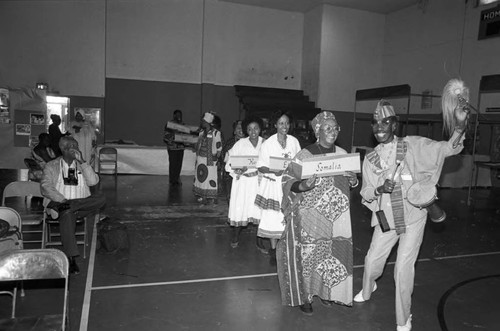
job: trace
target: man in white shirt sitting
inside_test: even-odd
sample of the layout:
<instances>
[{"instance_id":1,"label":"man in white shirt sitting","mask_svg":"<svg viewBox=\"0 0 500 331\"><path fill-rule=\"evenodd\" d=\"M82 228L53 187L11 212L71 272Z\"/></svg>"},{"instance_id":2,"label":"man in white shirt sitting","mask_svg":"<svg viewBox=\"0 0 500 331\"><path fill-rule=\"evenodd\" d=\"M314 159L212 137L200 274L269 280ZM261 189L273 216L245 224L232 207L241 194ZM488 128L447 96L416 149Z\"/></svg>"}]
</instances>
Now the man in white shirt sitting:
<instances>
[{"instance_id":1,"label":"man in white shirt sitting","mask_svg":"<svg viewBox=\"0 0 500 331\"><path fill-rule=\"evenodd\" d=\"M76 222L77 218L83 217L100 209L105 205L106 201L104 195L100 194L91 194L88 186L94 186L99 182L99 178L90 165L83 159L82 154L78 147L78 142L72 137L65 136L60 139L59 146L63 155L47 163L44 169L41 185L41 189L43 196L51 201L47 205L53 219L58 219L60 227L61 239L63 250L69 258L71 273L78 273L79 269L75 259L79 254L75 234Z\"/></svg>"}]
</instances>

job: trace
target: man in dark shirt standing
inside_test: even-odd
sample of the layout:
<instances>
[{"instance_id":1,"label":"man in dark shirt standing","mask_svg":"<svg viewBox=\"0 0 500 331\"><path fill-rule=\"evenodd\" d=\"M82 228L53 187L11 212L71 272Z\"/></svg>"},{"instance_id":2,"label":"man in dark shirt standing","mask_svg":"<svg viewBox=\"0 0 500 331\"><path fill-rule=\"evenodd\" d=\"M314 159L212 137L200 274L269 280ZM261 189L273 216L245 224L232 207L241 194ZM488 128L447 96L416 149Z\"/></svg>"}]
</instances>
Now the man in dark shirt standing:
<instances>
[{"instance_id":1,"label":"man in dark shirt standing","mask_svg":"<svg viewBox=\"0 0 500 331\"><path fill-rule=\"evenodd\" d=\"M182 166L183 159L185 146L181 143L175 142L174 139L175 134L175 130L168 128L166 123L164 131L164 137L163 139L167 146L169 157L169 178L171 186L178 186L183 185L179 179ZM179 124L184 124L182 121L182 111L178 109L173 112L173 118L172 122Z\"/></svg>"}]
</instances>

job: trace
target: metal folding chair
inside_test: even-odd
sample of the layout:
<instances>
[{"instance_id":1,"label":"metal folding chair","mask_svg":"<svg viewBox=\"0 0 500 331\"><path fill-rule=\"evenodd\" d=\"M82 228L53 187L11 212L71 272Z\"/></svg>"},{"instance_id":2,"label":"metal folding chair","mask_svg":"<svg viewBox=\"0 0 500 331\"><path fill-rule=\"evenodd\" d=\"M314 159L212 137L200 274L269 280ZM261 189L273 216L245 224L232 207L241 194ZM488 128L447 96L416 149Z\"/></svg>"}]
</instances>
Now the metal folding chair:
<instances>
[{"instance_id":1,"label":"metal folding chair","mask_svg":"<svg viewBox=\"0 0 500 331\"><path fill-rule=\"evenodd\" d=\"M2 202L2 206L6 206L6 199L11 198L23 198L25 202L23 207L21 209L21 205L9 203L9 207L13 207L21 216L23 227L29 227L31 230L24 230L24 234L32 234L39 233L43 237L43 228L42 224L44 220L44 216L43 209L37 210L31 210L30 198L36 197L43 199L40 188L40 183L32 181L16 181L8 184L3 191ZM27 240L23 243L43 243L42 239L38 240ZM39 229L35 228L39 227Z\"/></svg>"},{"instance_id":2,"label":"metal folding chair","mask_svg":"<svg viewBox=\"0 0 500 331\"><path fill-rule=\"evenodd\" d=\"M33 281L45 279L64 279L64 296L62 314L37 316L17 317L0 320L0 330L65 330L67 325L69 325L68 317L68 270L69 266L68 259L62 251L54 249L35 249L33 250L11 250L0 253L0 282L25 281Z\"/></svg>"},{"instance_id":3,"label":"metal folding chair","mask_svg":"<svg viewBox=\"0 0 500 331\"><path fill-rule=\"evenodd\" d=\"M117 167L118 160L117 149L112 147L102 147L99 151L98 161L99 165L99 174L113 174L116 176L118 172Z\"/></svg>"},{"instance_id":4,"label":"metal folding chair","mask_svg":"<svg viewBox=\"0 0 500 331\"><path fill-rule=\"evenodd\" d=\"M22 240L21 229L22 225L21 220L21 216L14 209L6 207L0 207L0 252L2 252L17 249L23 249ZM12 291L0 291L0 294L6 294L12 296L12 310L11 317L14 318L15 316L15 312L17 293L17 287L16 285Z\"/></svg>"}]
</instances>

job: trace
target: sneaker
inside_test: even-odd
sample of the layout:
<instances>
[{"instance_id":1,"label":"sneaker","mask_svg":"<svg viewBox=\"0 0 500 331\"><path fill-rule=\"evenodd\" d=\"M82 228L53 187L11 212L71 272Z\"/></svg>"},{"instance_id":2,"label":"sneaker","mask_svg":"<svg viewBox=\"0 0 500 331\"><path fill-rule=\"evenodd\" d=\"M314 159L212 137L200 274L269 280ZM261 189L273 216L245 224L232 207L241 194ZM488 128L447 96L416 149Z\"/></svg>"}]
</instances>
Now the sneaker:
<instances>
[{"instance_id":1,"label":"sneaker","mask_svg":"<svg viewBox=\"0 0 500 331\"><path fill-rule=\"evenodd\" d=\"M405 325L402 326L398 325L397 326L397 331L410 331L412 327L411 323L412 315L410 315Z\"/></svg>"},{"instance_id":2,"label":"sneaker","mask_svg":"<svg viewBox=\"0 0 500 331\"><path fill-rule=\"evenodd\" d=\"M304 304L299 306L299 308L305 315L309 316L313 315L313 312L312 303L308 302L304 303Z\"/></svg>"},{"instance_id":3,"label":"sneaker","mask_svg":"<svg viewBox=\"0 0 500 331\"><path fill-rule=\"evenodd\" d=\"M353 298L354 302L361 303L366 301L363 297L362 292L364 291L362 290ZM376 291L377 290L377 286L375 282L373 288L372 293Z\"/></svg>"}]
</instances>

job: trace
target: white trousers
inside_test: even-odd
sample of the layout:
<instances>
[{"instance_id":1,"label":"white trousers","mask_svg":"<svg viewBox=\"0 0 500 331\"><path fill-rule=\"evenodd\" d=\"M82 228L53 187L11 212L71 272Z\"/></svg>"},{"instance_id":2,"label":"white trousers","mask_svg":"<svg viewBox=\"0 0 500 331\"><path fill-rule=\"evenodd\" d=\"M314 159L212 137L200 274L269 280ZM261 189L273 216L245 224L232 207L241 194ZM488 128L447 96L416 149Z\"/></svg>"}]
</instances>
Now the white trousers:
<instances>
[{"instance_id":1,"label":"white trousers","mask_svg":"<svg viewBox=\"0 0 500 331\"><path fill-rule=\"evenodd\" d=\"M370 247L365 259L365 263L363 279L363 298L366 300L370 299L375 280L379 278L382 274L388 257L393 247L399 240L399 244L394 272L394 277L396 288L395 308L396 312L396 321L398 325L405 325L411 313L411 298L414 286L415 264L423 238L425 227L425 219L406 227L406 232L398 236L394 230L384 233L381 230L379 225L375 226Z\"/></svg>"}]
</instances>

